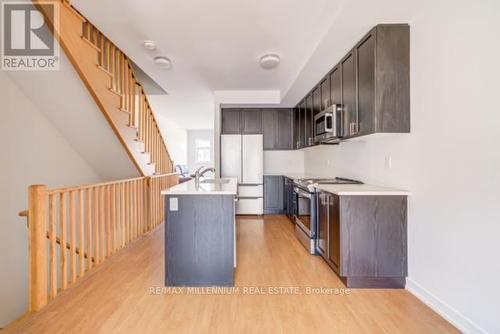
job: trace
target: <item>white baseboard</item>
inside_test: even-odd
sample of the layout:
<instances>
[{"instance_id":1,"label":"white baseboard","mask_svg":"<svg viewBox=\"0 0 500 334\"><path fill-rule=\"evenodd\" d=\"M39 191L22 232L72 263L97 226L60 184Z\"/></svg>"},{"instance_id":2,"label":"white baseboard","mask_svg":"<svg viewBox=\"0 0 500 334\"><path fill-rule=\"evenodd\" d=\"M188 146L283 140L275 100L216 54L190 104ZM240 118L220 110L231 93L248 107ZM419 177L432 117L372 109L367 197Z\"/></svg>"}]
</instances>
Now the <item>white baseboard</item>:
<instances>
[{"instance_id":1,"label":"white baseboard","mask_svg":"<svg viewBox=\"0 0 500 334\"><path fill-rule=\"evenodd\" d=\"M406 289L424 303L452 324L458 329L464 333L471 334L482 334L487 333L486 331L445 302L441 300L423 287L411 279L407 278L406 283Z\"/></svg>"}]
</instances>

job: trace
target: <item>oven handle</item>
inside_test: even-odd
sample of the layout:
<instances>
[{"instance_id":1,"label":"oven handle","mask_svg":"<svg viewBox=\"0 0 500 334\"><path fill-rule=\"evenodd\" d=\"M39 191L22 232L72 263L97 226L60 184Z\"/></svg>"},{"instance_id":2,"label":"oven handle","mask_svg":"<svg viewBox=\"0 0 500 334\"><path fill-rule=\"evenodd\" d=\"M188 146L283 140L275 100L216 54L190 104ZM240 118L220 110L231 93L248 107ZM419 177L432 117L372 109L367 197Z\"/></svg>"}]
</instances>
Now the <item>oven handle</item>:
<instances>
[{"instance_id":1,"label":"oven handle","mask_svg":"<svg viewBox=\"0 0 500 334\"><path fill-rule=\"evenodd\" d=\"M299 195L303 197L305 197L311 199L312 197L312 195L310 193L306 192L301 189L297 187L294 187L294 192Z\"/></svg>"}]
</instances>

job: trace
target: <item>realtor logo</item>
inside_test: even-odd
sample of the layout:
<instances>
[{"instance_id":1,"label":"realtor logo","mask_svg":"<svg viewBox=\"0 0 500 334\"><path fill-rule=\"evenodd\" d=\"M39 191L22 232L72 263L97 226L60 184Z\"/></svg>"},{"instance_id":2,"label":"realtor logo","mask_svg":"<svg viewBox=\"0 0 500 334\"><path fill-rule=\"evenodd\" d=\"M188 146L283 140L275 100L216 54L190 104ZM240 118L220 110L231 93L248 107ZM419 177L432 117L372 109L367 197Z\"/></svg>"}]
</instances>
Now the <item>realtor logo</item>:
<instances>
[{"instance_id":1,"label":"realtor logo","mask_svg":"<svg viewBox=\"0 0 500 334\"><path fill-rule=\"evenodd\" d=\"M37 2L38 7L35 7L31 2L5 1L2 4L2 41L1 66L2 70L11 71L32 71L59 70L59 45L51 30L52 23L55 30L59 30L59 8L57 2Z\"/></svg>"}]
</instances>

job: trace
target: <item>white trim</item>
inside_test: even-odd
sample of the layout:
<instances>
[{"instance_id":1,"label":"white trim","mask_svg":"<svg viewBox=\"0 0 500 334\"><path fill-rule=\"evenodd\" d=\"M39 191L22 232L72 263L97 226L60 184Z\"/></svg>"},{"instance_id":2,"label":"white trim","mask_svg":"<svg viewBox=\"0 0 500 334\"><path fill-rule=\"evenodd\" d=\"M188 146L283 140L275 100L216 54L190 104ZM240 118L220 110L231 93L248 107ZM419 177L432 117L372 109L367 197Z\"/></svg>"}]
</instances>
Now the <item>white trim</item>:
<instances>
[{"instance_id":1,"label":"white trim","mask_svg":"<svg viewBox=\"0 0 500 334\"><path fill-rule=\"evenodd\" d=\"M451 306L411 279L407 278L406 283L406 290L413 294L416 297L452 324L459 330L464 333L477 334L475 333L482 334L488 332L462 314Z\"/></svg>"}]
</instances>

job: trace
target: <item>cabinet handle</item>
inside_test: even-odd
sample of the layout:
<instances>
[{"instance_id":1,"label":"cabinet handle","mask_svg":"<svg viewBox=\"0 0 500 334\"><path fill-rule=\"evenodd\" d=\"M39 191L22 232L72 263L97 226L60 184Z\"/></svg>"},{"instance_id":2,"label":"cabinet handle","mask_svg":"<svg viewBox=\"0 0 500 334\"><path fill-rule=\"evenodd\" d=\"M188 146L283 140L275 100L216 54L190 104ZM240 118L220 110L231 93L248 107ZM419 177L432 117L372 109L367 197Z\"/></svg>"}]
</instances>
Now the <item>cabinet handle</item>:
<instances>
[{"instance_id":1,"label":"cabinet handle","mask_svg":"<svg viewBox=\"0 0 500 334\"><path fill-rule=\"evenodd\" d=\"M349 125L350 134L353 135L358 133L358 124L354 122L351 122Z\"/></svg>"}]
</instances>

